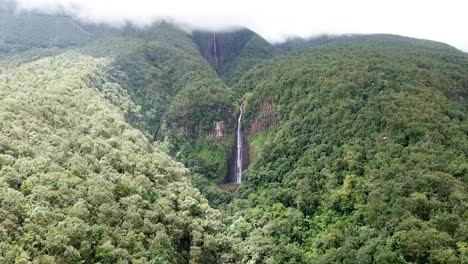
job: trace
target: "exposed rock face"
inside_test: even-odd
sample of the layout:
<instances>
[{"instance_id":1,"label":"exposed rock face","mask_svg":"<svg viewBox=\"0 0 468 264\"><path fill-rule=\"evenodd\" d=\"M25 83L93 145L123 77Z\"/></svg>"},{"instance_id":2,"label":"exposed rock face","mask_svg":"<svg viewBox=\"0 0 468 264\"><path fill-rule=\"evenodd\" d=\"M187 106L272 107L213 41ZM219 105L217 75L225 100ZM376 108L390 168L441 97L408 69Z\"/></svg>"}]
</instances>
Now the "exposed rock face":
<instances>
[{"instance_id":1,"label":"exposed rock face","mask_svg":"<svg viewBox=\"0 0 468 264\"><path fill-rule=\"evenodd\" d=\"M261 106L259 110L255 115L254 119L250 127L249 135L254 135L256 134L265 128L272 127L276 127L279 122L279 117L277 113L275 112L273 103L270 99L266 98L263 98Z\"/></svg>"},{"instance_id":2,"label":"exposed rock face","mask_svg":"<svg viewBox=\"0 0 468 264\"><path fill-rule=\"evenodd\" d=\"M214 121L211 127L210 131L207 135L205 134L208 139L216 140L220 140L226 138L228 135L232 120L232 115L230 111L228 111L224 113L224 118L223 116L221 120Z\"/></svg>"},{"instance_id":3,"label":"exposed rock face","mask_svg":"<svg viewBox=\"0 0 468 264\"><path fill-rule=\"evenodd\" d=\"M215 139L219 139L227 135L227 129L226 122L223 120L219 121L216 121L214 122L212 131L209 133L208 138Z\"/></svg>"},{"instance_id":4,"label":"exposed rock face","mask_svg":"<svg viewBox=\"0 0 468 264\"><path fill-rule=\"evenodd\" d=\"M249 143L247 139L247 131L249 135L254 135L258 133L262 130L269 127L274 127L278 125L279 121L279 117L275 110L275 106L271 100L265 97L262 101L260 109L257 112L251 125L249 130L244 126L242 126L242 168L243 170L247 169L250 164L250 148ZM230 158L228 161L228 174L224 182L227 183L232 183L236 182L236 171L237 173L236 163L237 137L236 137L231 153Z\"/></svg>"}]
</instances>

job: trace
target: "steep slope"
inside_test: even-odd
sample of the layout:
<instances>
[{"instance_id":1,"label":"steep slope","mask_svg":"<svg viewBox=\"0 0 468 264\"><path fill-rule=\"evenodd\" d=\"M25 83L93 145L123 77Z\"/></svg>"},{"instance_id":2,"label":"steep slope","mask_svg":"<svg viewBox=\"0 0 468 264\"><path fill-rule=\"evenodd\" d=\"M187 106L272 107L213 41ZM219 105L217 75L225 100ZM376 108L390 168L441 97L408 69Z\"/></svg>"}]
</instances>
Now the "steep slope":
<instances>
[{"instance_id":1,"label":"steep slope","mask_svg":"<svg viewBox=\"0 0 468 264\"><path fill-rule=\"evenodd\" d=\"M390 35L348 36L292 40L275 47L248 29L217 33L197 31L189 34L168 23L159 23L144 29L129 26L119 29L81 24L67 17L26 14L18 16L0 14L0 202L0 262L5 263L188 263L468 263L468 56L445 44ZM233 203L229 203L232 196L214 186L228 175L228 161L233 159L239 103L243 105L243 130L250 166ZM224 226L222 215L190 184L190 177L210 203L224 209L229 227ZM186 164L191 172L168 156L164 151Z\"/></svg>"},{"instance_id":2,"label":"steep slope","mask_svg":"<svg viewBox=\"0 0 468 264\"><path fill-rule=\"evenodd\" d=\"M278 50L256 33L248 29L243 28L225 32L217 32L195 31L191 34L193 39L198 46L203 55L219 73L228 85L232 85L246 72L255 65L265 60L271 59L278 54Z\"/></svg>"},{"instance_id":3,"label":"steep slope","mask_svg":"<svg viewBox=\"0 0 468 264\"><path fill-rule=\"evenodd\" d=\"M212 209L198 191L191 186L188 171L183 165L174 161L157 147L151 144L143 134L126 123L124 116L135 112L137 108L128 98L124 90L106 76L112 61L67 52L59 56L46 58L17 66L2 65L0 69L0 263L221 263L231 262L230 243L219 234L223 228L220 213Z\"/></svg>"},{"instance_id":4,"label":"steep slope","mask_svg":"<svg viewBox=\"0 0 468 264\"><path fill-rule=\"evenodd\" d=\"M170 24L163 22L144 28L138 28L128 25L122 28L113 28L102 25L86 25L65 16L56 16L27 13L16 15L11 12L2 11L0 15L0 19L5 26L0 29L0 43L4 43L4 51L0 58L3 62L16 65L40 58L59 54L72 48L80 53L112 60L109 72L114 83L120 88L127 91L132 101L140 108L137 112L142 115L130 114L126 116L128 122L148 134L153 140L164 141L171 155L183 162L195 172L196 183L205 193L210 192L209 196L211 201L227 199L226 193L220 193L215 184L223 181L227 174L229 157L231 152L236 110L238 106L233 93L220 78L217 73L203 57L198 47L187 33Z\"/></svg>"},{"instance_id":5,"label":"steep slope","mask_svg":"<svg viewBox=\"0 0 468 264\"><path fill-rule=\"evenodd\" d=\"M112 76L121 86L128 91L133 101L142 108L144 129L150 133L154 140L167 142L170 153L182 161L194 171L204 176L195 178L203 181L198 186L204 189L208 186L203 177L214 183L222 182L227 173L228 159L231 149L234 126L232 121L235 117L236 101L230 88L226 86L209 64L201 55L197 47L186 33L169 24L161 23L134 36L104 38L82 48L82 52L114 58Z\"/></svg>"},{"instance_id":6,"label":"steep slope","mask_svg":"<svg viewBox=\"0 0 468 264\"><path fill-rule=\"evenodd\" d=\"M376 35L360 37L307 49L278 59L258 67L246 75L236 88L246 95L246 125L249 134L253 160L246 176L246 182L236 203L240 211L232 227L232 234L245 244L245 262L272 263L467 263L468 233L468 105L468 56L444 44L400 37Z\"/></svg>"}]
</instances>

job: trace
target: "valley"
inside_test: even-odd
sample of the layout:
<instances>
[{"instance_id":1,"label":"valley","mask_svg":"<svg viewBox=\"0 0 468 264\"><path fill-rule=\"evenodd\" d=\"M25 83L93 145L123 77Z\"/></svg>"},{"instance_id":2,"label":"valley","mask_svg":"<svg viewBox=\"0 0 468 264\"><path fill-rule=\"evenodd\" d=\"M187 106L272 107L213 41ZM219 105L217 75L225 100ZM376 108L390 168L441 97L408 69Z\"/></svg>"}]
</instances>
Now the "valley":
<instances>
[{"instance_id":1,"label":"valley","mask_svg":"<svg viewBox=\"0 0 468 264\"><path fill-rule=\"evenodd\" d=\"M100 24L84 24L69 17L29 13L17 15L3 9L0 13L0 187L0 263L468 263L468 54L443 43L388 34L329 36L306 39L291 39L279 44L271 44L252 30L244 28L215 32L199 30L187 31L168 22L159 22L142 29L129 24L118 28Z\"/></svg>"}]
</instances>

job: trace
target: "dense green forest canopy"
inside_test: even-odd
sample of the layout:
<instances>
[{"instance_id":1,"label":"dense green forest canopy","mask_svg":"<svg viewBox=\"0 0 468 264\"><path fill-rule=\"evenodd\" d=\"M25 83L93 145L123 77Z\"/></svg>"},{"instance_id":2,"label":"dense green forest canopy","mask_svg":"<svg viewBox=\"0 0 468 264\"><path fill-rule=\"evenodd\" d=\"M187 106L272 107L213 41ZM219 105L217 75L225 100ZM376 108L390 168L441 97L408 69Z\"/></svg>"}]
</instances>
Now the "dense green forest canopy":
<instances>
[{"instance_id":1,"label":"dense green forest canopy","mask_svg":"<svg viewBox=\"0 0 468 264\"><path fill-rule=\"evenodd\" d=\"M276 59L248 73L236 88L244 93L250 93L247 117L253 119L265 98L270 100L281 120L280 126L266 131L267 135L254 135L252 142L260 145L260 153L248 171L247 179L236 202L241 216L247 221L244 232L251 233L245 241L261 246L250 253L252 258L261 258L260 262L289 263L466 263L468 234L468 121L467 117L468 67L468 55L444 45L392 36L367 36L360 38L343 39Z\"/></svg>"},{"instance_id":2,"label":"dense green forest canopy","mask_svg":"<svg viewBox=\"0 0 468 264\"><path fill-rule=\"evenodd\" d=\"M468 55L442 43L391 35L324 36L311 39L293 39L274 45L248 29L238 29L226 32L185 31L169 23L161 22L143 29L128 25L119 28L81 23L66 16L53 16L30 13L15 15L0 6L0 180L0 263L468 263ZM232 162L240 104L244 106L243 124L250 165L238 190L232 193L220 189L217 184L224 183Z\"/></svg>"},{"instance_id":3,"label":"dense green forest canopy","mask_svg":"<svg viewBox=\"0 0 468 264\"><path fill-rule=\"evenodd\" d=\"M188 171L183 165L174 161L158 147L152 144L143 133L130 126L125 120L125 113L133 111L136 106L121 88L103 75L109 65L109 61L67 52L62 55L39 60L16 67L1 67L0 112L0 262L5 263L117 263L182 263L190 261L200 263L221 261L229 250L229 245L222 237L223 226L220 213L212 209L198 191L191 186ZM113 104L105 98L111 98L117 104Z\"/></svg>"},{"instance_id":4,"label":"dense green forest canopy","mask_svg":"<svg viewBox=\"0 0 468 264\"><path fill-rule=\"evenodd\" d=\"M188 165L195 173L197 186L203 189L208 189L219 199L225 200L227 193L221 194L215 183L223 181L227 173L229 156L231 151L232 141L230 135L234 129L235 123L231 122L237 108L237 102L232 91L223 81L216 71L204 57L190 34L170 24L164 22L142 29L129 25L121 28L112 28L105 25L84 24L65 16L59 17L31 14L17 16L7 12L1 13L0 18L9 26L0 29L0 43L4 42L6 47L0 55L4 62L16 65L43 57L57 55L72 48L78 52L96 57L112 59L111 66L106 73L118 85L128 92L131 99L139 108L140 113L127 115L127 121L145 132L151 140L165 141L171 155ZM212 136L215 124L223 122L223 133L214 142ZM67 39L57 46L55 42L49 41L56 35ZM90 34L82 32L73 32L79 28ZM53 28L44 32L42 28Z\"/></svg>"}]
</instances>

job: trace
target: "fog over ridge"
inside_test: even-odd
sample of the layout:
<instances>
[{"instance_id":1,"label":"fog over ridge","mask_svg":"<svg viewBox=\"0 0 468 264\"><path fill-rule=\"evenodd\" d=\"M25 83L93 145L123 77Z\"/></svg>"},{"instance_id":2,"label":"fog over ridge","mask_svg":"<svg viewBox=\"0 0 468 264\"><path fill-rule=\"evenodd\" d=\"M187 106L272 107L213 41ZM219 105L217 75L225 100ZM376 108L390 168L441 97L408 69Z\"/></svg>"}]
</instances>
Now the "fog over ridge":
<instances>
[{"instance_id":1,"label":"fog over ridge","mask_svg":"<svg viewBox=\"0 0 468 264\"><path fill-rule=\"evenodd\" d=\"M193 29L223 30L238 26L246 27L255 31L271 42L278 42L292 36L308 37L326 34L366 33L389 33L444 42L468 52L468 33L464 33L468 24L468 17L464 14L468 7L468 2L463 0L429 1L406 1L402 0L386 1L356 0L357 1L325 0L256 1L243 0L227 1L201 0L197 1L175 0L168 1L128 0L0 0L0 2L15 3L17 11L37 11L49 14L63 13L88 23L105 23L118 26L129 22L138 26L146 26L161 20L172 21Z\"/></svg>"}]
</instances>

